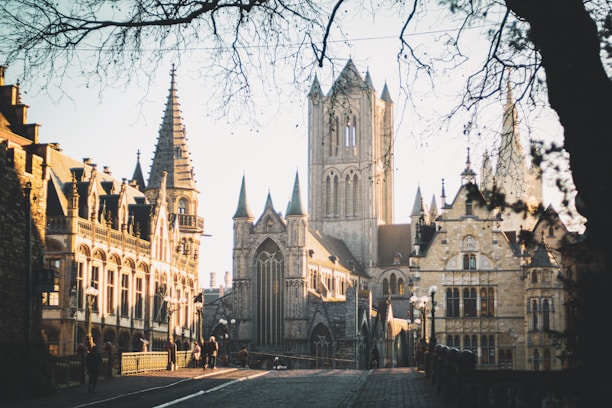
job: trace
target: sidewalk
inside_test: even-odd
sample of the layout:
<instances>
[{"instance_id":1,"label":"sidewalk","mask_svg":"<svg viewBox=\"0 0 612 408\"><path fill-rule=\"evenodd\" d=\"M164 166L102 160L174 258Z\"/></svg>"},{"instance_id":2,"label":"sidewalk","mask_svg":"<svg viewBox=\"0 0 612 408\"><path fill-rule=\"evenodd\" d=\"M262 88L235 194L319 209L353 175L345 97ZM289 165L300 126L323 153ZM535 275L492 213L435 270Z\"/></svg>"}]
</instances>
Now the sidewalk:
<instances>
[{"instance_id":1,"label":"sidewalk","mask_svg":"<svg viewBox=\"0 0 612 408\"><path fill-rule=\"evenodd\" d=\"M147 389L163 388L171 386L179 382L188 380L197 377L217 375L224 372L236 370L236 368L220 367L214 370L204 370L200 368L185 368L172 371L163 370L108 378L98 381L95 393L88 393L87 383L58 390L56 395L13 402L6 405L2 402L0 406L10 408L38 408L42 406L48 408L85 407L95 401L112 400L118 396L137 393Z\"/></svg>"}]
</instances>

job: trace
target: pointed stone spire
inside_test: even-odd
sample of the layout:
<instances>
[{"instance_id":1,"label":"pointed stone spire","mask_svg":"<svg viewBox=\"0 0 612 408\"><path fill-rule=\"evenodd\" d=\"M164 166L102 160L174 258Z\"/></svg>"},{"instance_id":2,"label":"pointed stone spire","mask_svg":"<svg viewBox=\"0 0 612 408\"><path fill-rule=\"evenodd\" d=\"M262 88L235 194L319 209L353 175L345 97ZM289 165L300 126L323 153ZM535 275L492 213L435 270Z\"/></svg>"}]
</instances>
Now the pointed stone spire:
<instances>
[{"instance_id":1,"label":"pointed stone spire","mask_svg":"<svg viewBox=\"0 0 612 408\"><path fill-rule=\"evenodd\" d=\"M176 82L176 72L173 64L171 72L171 84L163 117L149 178L147 189L160 188L161 176L162 171L168 172L167 179L167 187L171 189L178 188L193 190L196 189L190 157L187 145L186 132L182 120L180 108L178 100Z\"/></svg>"},{"instance_id":2,"label":"pointed stone spire","mask_svg":"<svg viewBox=\"0 0 612 408\"><path fill-rule=\"evenodd\" d=\"M441 180L441 204L443 208L446 208L447 206L445 188L445 181L443 177Z\"/></svg>"},{"instance_id":3,"label":"pointed stone spire","mask_svg":"<svg viewBox=\"0 0 612 408\"><path fill-rule=\"evenodd\" d=\"M269 209L273 212L275 212L272 200L270 191L268 191L268 196L267 194L266 202L264 208L264 212L268 209Z\"/></svg>"},{"instance_id":4,"label":"pointed stone spire","mask_svg":"<svg viewBox=\"0 0 612 408\"><path fill-rule=\"evenodd\" d=\"M237 208L235 213L232 219L241 218L247 218L252 219L253 217L252 213L249 207L246 193L246 189L245 176L243 175Z\"/></svg>"},{"instance_id":5,"label":"pointed stone spire","mask_svg":"<svg viewBox=\"0 0 612 408\"><path fill-rule=\"evenodd\" d=\"M369 89L373 91L375 91L375 90L372 79L370 74L369 69L366 72L365 78L365 82Z\"/></svg>"},{"instance_id":6,"label":"pointed stone spire","mask_svg":"<svg viewBox=\"0 0 612 408\"><path fill-rule=\"evenodd\" d=\"M439 211L437 205L437 201L435 195L433 195L429 210L429 213L431 218L431 222L435 221L439 214Z\"/></svg>"},{"instance_id":7,"label":"pointed stone spire","mask_svg":"<svg viewBox=\"0 0 612 408\"><path fill-rule=\"evenodd\" d=\"M322 92L321 87L316 74L315 75L315 76L308 94L309 97L322 96Z\"/></svg>"},{"instance_id":8,"label":"pointed stone spire","mask_svg":"<svg viewBox=\"0 0 612 408\"><path fill-rule=\"evenodd\" d=\"M421 212L423 208L423 200L421 192L420 185L419 185L417 189L417 191L413 207L411 214L411 216L415 216L417 217L421 215Z\"/></svg>"},{"instance_id":9,"label":"pointed stone spire","mask_svg":"<svg viewBox=\"0 0 612 408\"><path fill-rule=\"evenodd\" d=\"M289 206L287 210L287 216L294 215L306 215L306 211L303 208L301 197L301 193L300 189L298 172L296 171L295 179L294 183L293 192Z\"/></svg>"},{"instance_id":10,"label":"pointed stone spire","mask_svg":"<svg viewBox=\"0 0 612 408\"><path fill-rule=\"evenodd\" d=\"M468 146L467 150L467 154L466 167L462 173L461 172L462 185L463 185L470 183L474 183L475 185L476 178L476 174L472 168L471 167L470 153L470 149Z\"/></svg>"},{"instance_id":11,"label":"pointed stone spire","mask_svg":"<svg viewBox=\"0 0 612 408\"><path fill-rule=\"evenodd\" d=\"M336 94L347 94L356 89L359 90L365 90L369 89L368 85L363 79L351 58L349 59L329 93L330 96Z\"/></svg>"},{"instance_id":12,"label":"pointed stone spire","mask_svg":"<svg viewBox=\"0 0 612 408\"><path fill-rule=\"evenodd\" d=\"M140 162L140 150L138 150L137 153L137 161L136 165L131 181L135 184L138 189L138 190L143 191L143 190L146 186Z\"/></svg>"},{"instance_id":13,"label":"pointed stone spire","mask_svg":"<svg viewBox=\"0 0 612 408\"><path fill-rule=\"evenodd\" d=\"M381 96L381 99L386 102L393 102L388 89L387 83L385 83Z\"/></svg>"},{"instance_id":14,"label":"pointed stone spire","mask_svg":"<svg viewBox=\"0 0 612 408\"><path fill-rule=\"evenodd\" d=\"M493 176L493 171L490 159L488 152L486 150L483 154L483 158L481 172L481 184L482 188L487 190L491 190L493 182L494 174Z\"/></svg>"}]
</instances>

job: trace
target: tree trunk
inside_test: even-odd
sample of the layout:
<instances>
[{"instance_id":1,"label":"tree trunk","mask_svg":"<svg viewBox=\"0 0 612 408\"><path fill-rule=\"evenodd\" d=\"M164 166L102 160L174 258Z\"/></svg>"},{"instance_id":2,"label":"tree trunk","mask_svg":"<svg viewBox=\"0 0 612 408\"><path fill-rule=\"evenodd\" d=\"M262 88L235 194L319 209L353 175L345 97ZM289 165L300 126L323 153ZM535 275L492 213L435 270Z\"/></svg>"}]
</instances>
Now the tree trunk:
<instances>
[{"instance_id":1,"label":"tree trunk","mask_svg":"<svg viewBox=\"0 0 612 408\"><path fill-rule=\"evenodd\" d=\"M564 145L570 156L570 166L578 193L576 204L581 214L587 218L587 236L590 246L595 245L600 248L609 248L608 236L611 231L611 217L606 208L611 198L610 156L611 152L612 83L605 72L601 59L599 37L595 23L586 10L582 0L506 0L507 7L519 17L524 19L531 25L531 38L542 56L542 63L546 73L549 101L550 105L557 113L564 130Z\"/></svg>"}]
</instances>

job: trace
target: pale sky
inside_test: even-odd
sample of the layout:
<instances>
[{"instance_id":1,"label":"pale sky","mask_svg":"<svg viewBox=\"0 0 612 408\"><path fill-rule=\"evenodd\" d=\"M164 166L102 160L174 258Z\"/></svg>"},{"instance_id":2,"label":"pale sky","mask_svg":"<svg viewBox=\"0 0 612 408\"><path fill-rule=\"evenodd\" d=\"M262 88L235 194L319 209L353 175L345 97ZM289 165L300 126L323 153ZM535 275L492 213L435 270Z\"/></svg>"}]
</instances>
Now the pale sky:
<instances>
[{"instance_id":1,"label":"pale sky","mask_svg":"<svg viewBox=\"0 0 612 408\"><path fill-rule=\"evenodd\" d=\"M295 172L299 171L303 200L307 204L307 142L308 138L307 95L310 82L286 90L286 99L259 99L256 111L259 125L248 118L219 119L210 114L206 96L212 84L197 74L197 67L190 65L187 57L177 68L177 89L200 198L199 215L205 218L205 233L200 250L200 286L209 288L209 272L216 272L217 284L221 284L224 272L232 270L232 217L236 209L241 180L245 174L249 204L257 220L263 209L269 191L276 209L284 213L292 190ZM353 41L334 44L340 70L351 57L363 76L368 69L379 97L386 82L395 103L395 223L407 223L419 185L428 206L434 194L439 201L442 177L445 181L447 200L453 199L460 184L460 173L465 168L466 150L470 146L473 168L479 173L481 157L485 149L491 150L502 123L503 98L492 102L479 118L478 128L467 138L463 133L464 118L457 118L447 127L440 127L434 119L446 113L451 106L447 97L460 93L465 75L438 75L433 92L427 77L422 84L410 84L410 91L422 117L417 116L411 108L404 105L396 57L399 47L396 37L402 23L395 19L372 21L358 20L359 29L346 34ZM22 101L29 105L28 121L41 124L40 143L58 142L66 154L76 159L88 157L101 168L108 165L116 179L131 178L136 162L136 153L140 150L144 176L148 181L148 173L169 88L172 60L154 72L154 87L147 93L135 83L124 89L105 88L99 95L99 89L82 87L83 79L77 76L64 78L62 87L65 94L38 92L43 83L16 77L18 70L6 70L6 84L22 82ZM562 131L554 113L546 112L540 119L530 118L530 129L521 129L521 138L527 152L526 142L532 137L562 143ZM332 73L328 65L316 71L324 94L332 86ZM553 188L546 188L545 202L560 210L560 198ZM424 42L435 30L420 28ZM482 37L475 29L475 50ZM425 27L438 27L434 22Z\"/></svg>"}]
</instances>

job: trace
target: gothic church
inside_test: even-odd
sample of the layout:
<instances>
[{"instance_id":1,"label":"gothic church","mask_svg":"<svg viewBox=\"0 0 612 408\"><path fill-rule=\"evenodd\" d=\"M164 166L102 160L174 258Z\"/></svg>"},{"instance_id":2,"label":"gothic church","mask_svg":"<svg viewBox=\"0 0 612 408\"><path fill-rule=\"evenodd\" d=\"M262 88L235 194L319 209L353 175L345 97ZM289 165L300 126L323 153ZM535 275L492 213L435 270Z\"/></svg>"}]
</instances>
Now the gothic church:
<instances>
[{"instance_id":1,"label":"gothic church","mask_svg":"<svg viewBox=\"0 0 612 408\"><path fill-rule=\"evenodd\" d=\"M393 103L386 85L378 98L368 71L364 79L350 59L328 93L324 94L316 76L309 91L308 209L304 205L298 173L295 177L293 193L284 215L276 209L269 193L262 213L256 218L249 208L246 177L242 179L234 221L233 268L233 292L205 306L204 329L227 341L225 353L231 355L245 344L264 367L276 356L281 356L290 367L369 367L372 347L380 350L380 365L388 367L413 365L417 357L417 342L431 342L474 351L479 369L501 369L555 370L562 366L551 338L546 335L547 329L562 330L564 322L563 289L557 277L561 272L558 243L569 232L551 207L537 213L542 203L541 176L526 163L519 138L516 113L510 87L503 115L502 137L495 173L488 159L483 165L481 190L469 158L461 175L462 186L449 203L443 185L440 206L435 199L427 207L418 188L409 224L393 224L394 179L393 174ZM528 203L525 213L519 214L491 206L485 188L503 192L507 198ZM521 240L528 234L533 240Z\"/></svg>"}]
</instances>

